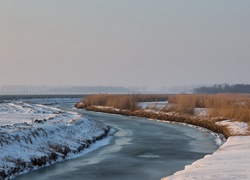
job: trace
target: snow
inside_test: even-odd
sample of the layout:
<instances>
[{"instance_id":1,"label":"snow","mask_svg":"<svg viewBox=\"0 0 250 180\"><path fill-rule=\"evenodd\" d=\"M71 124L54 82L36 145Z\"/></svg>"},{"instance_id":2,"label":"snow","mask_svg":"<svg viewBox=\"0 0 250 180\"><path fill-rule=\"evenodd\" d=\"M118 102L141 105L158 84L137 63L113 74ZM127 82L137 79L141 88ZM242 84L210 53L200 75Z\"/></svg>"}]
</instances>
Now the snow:
<instances>
[{"instance_id":1,"label":"snow","mask_svg":"<svg viewBox=\"0 0 250 180\"><path fill-rule=\"evenodd\" d=\"M115 111L118 111L119 113L120 109L116 108L115 108L112 106L93 106L96 108L101 109L105 109L103 110L107 109L111 109Z\"/></svg>"},{"instance_id":2,"label":"snow","mask_svg":"<svg viewBox=\"0 0 250 180\"><path fill-rule=\"evenodd\" d=\"M220 147L216 152L211 155L207 155L202 159L196 161L191 165L186 166L184 170L177 172L173 175L161 179L164 180L172 180L172 179L176 180L181 179L181 180L200 179L208 179L210 180L225 179L229 180L234 179L250 179L250 136L233 136L228 138L227 142Z\"/></svg>"},{"instance_id":3,"label":"snow","mask_svg":"<svg viewBox=\"0 0 250 180\"><path fill-rule=\"evenodd\" d=\"M138 105L141 109L161 109L165 107L167 104L168 106L168 101L156 101L158 102L152 101L154 102L139 102Z\"/></svg>"},{"instance_id":4,"label":"snow","mask_svg":"<svg viewBox=\"0 0 250 180\"><path fill-rule=\"evenodd\" d=\"M44 106L40 105L29 105L31 104L16 102L18 103L4 103L0 105L0 125L12 125L16 123L26 123L30 124L36 119L46 119L53 118L57 115L54 114L60 112L60 110L53 108L51 108L49 109ZM50 113L52 112L52 109L54 113Z\"/></svg>"},{"instance_id":5,"label":"snow","mask_svg":"<svg viewBox=\"0 0 250 180\"><path fill-rule=\"evenodd\" d=\"M207 114L207 108L195 108L194 111L196 116L206 116Z\"/></svg>"},{"instance_id":6,"label":"snow","mask_svg":"<svg viewBox=\"0 0 250 180\"><path fill-rule=\"evenodd\" d=\"M249 130L248 132L249 127L247 123L243 122L232 121L228 120L223 120L225 121L220 121L216 123L216 124L224 126L228 126L227 127L233 135L245 135L249 134Z\"/></svg>"},{"instance_id":7,"label":"snow","mask_svg":"<svg viewBox=\"0 0 250 180\"><path fill-rule=\"evenodd\" d=\"M0 106L0 172L3 172L10 177L14 177L15 175L35 169L41 166L50 164L73 156L80 153L84 149L88 147L92 143L104 136L108 132L109 127L102 123L93 120L87 117L83 117L75 112L65 111L55 108L39 104L30 104L19 101L15 102L9 103L1 103ZM36 166L31 160L44 158L46 163ZM49 157L54 153L55 158Z\"/></svg>"}]
</instances>

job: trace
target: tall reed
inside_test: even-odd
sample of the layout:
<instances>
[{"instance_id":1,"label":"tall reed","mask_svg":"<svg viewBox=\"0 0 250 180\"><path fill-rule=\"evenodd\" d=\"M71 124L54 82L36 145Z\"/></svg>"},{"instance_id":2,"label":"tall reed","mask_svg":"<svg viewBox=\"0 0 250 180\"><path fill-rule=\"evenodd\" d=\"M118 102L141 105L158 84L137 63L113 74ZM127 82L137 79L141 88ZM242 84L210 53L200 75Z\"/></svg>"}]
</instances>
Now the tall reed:
<instances>
[{"instance_id":1,"label":"tall reed","mask_svg":"<svg viewBox=\"0 0 250 180\"><path fill-rule=\"evenodd\" d=\"M132 111L138 109L137 100L136 95L122 95L104 94L93 94L95 95L91 95L84 97L83 102L82 102L86 107L91 106L110 106L115 108L131 110Z\"/></svg>"},{"instance_id":2,"label":"tall reed","mask_svg":"<svg viewBox=\"0 0 250 180\"><path fill-rule=\"evenodd\" d=\"M214 95L198 94L185 94L181 95L177 95L171 96L169 98L169 102L172 103L176 104L176 111L192 115L194 111L194 108L205 108L209 109L208 112L208 117L220 117L233 120L246 122L250 124L250 95L248 94L218 94Z\"/></svg>"}]
</instances>

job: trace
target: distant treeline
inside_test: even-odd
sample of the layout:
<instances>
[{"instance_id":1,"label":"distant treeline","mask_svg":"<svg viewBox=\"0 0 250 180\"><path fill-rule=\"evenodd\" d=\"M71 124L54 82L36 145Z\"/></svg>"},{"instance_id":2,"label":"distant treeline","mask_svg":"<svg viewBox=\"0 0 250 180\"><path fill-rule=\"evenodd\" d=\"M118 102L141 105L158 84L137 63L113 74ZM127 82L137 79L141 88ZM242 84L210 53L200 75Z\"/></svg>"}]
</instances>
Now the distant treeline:
<instances>
[{"instance_id":1,"label":"distant treeline","mask_svg":"<svg viewBox=\"0 0 250 180\"><path fill-rule=\"evenodd\" d=\"M248 84L236 84L232 85L224 84L215 84L217 85L209 86L205 86L199 87L194 89L194 93L202 93L209 94L226 93L250 93L250 85Z\"/></svg>"}]
</instances>

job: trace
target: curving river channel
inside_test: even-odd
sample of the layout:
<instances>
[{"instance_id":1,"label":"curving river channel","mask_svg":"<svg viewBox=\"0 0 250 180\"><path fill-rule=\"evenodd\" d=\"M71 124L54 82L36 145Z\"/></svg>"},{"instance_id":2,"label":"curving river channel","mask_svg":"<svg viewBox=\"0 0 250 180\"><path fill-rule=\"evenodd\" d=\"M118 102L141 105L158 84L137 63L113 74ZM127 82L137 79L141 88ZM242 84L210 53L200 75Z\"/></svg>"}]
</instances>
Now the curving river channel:
<instances>
[{"instance_id":1,"label":"curving river channel","mask_svg":"<svg viewBox=\"0 0 250 180\"><path fill-rule=\"evenodd\" d=\"M213 153L219 147L216 143L215 137L209 133L198 130L198 129L182 125L153 121L139 118L85 111L81 110L73 109L73 104L68 103L58 105L57 107L68 110L72 110L99 121L101 121L111 126L115 130L107 138L98 143L106 142L110 138L109 142L98 148L97 149L73 159L58 163L52 165L17 177L16 180L70 180L126 180L131 179L156 180L172 174L177 171L183 169L186 165L190 164L194 161L203 157L207 154Z\"/></svg>"}]
</instances>

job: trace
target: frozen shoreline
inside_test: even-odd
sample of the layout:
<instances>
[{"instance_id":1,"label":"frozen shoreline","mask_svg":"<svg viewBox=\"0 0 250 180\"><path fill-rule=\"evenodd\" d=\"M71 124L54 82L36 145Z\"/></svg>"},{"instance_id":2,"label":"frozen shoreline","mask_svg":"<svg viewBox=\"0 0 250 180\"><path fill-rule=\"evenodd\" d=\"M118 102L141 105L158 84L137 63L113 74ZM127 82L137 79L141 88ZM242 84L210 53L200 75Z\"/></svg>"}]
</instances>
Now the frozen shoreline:
<instances>
[{"instance_id":1,"label":"frozen shoreline","mask_svg":"<svg viewBox=\"0 0 250 180\"><path fill-rule=\"evenodd\" d=\"M217 143L220 147L221 146L227 141L225 137L221 134L216 133L208 129L201 127L193 125L191 125L186 123L174 122L161 120L153 119L147 119L149 120L162 122L172 124L178 124L191 127L198 129L201 131L204 131L211 134L215 137L216 145Z\"/></svg>"},{"instance_id":2,"label":"frozen shoreline","mask_svg":"<svg viewBox=\"0 0 250 180\"><path fill-rule=\"evenodd\" d=\"M16 176L66 159L70 159L81 154L92 144L98 140L100 140L106 136L109 131L109 127L102 123L80 115L74 112L60 110L60 109L38 104L29 104L21 102L12 102L10 103L1 103L0 106L0 179L8 179ZM101 145L108 143L104 141L99 144ZM92 149L99 145L94 145L91 149Z\"/></svg>"},{"instance_id":3,"label":"frozen shoreline","mask_svg":"<svg viewBox=\"0 0 250 180\"><path fill-rule=\"evenodd\" d=\"M184 170L176 172L174 175L163 178L161 180L187 179L185 180L196 179L215 179L213 180L222 179L228 179L226 180L235 179L250 179L250 155L249 151L250 147L250 136L233 136L228 138L228 140L216 151L212 155L208 155L201 159L196 161L190 165L186 166Z\"/></svg>"}]
</instances>

